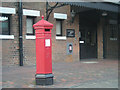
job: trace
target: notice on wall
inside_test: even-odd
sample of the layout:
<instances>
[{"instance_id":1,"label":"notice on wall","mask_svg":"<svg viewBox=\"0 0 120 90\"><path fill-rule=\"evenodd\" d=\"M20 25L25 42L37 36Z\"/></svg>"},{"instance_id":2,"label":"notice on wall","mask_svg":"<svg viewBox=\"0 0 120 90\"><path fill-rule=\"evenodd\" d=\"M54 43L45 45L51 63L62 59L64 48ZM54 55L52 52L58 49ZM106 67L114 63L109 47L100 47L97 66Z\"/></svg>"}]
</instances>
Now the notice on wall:
<instances>
[{"instance_id":1,"label":"notice on wall","mask_svg":"<svg viewBox=\"0 0 120 90\"><path fill-rule=\"evenodd\" d=\"M79 43L84 43L84 41L80 41Z\"/></svg>"},{"instance_id":2,"label":"notice on wall","mask_svg":"<svg viewBox=\"0 0 120 90\"><path fill-rule=\"evenodd\" d=\"M110 38L110 40L115 41L118 39L116 38Z\"/></svg>"},{"instance_id":3,"label":"notice on wall","mask_svg":"<svg viewBox=\"0 0 120 90\"><path fill-rule=\"evenodd\" d=\"M45 46L48 46L46 47L50 46L50 39L45 39Z\"/></svg>"},{"instance_id":4,"label":"notice on wall","mask_svg":"<svg viewBox=\"0 0 120 90\"><path fill-rule=\"evenodd\" d=\"M75 30L73 29L67 29L66 33L67 37L75 37Z\"/></svg>"}]
</instances>

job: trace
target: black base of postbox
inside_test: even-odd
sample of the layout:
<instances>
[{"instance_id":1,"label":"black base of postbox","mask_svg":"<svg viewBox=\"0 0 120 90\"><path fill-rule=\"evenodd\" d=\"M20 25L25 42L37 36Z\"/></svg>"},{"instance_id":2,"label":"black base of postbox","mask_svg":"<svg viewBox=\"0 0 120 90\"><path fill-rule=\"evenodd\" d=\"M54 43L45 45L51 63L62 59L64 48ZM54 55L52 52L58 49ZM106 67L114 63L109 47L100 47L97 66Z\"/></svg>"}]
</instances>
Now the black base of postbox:
<instances>
[{"instance_id":1,"label":"black base of postbox","mask_svg":"<svg viewBox=\"0 0 120 90\"><path fill-rule=\"evenodd\" d=\"M36 74L35 77L36 81L36 85L53 85L53 76L54 78L53 74Z\"/></svg>"}]
</instances>

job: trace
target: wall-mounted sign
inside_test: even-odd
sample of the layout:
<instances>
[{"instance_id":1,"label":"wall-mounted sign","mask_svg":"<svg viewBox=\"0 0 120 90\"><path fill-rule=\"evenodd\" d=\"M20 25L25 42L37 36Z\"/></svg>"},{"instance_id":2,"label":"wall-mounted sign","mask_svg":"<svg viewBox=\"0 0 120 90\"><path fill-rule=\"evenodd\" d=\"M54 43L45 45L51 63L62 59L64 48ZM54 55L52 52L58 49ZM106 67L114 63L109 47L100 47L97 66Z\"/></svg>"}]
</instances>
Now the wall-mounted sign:
<instances>
[{"instance_id":1,"label":"wall-mounted sign","mask_svg":"<svg viewBox=\"0 0 120 90\"><path fill-rule=\"evenodd\" d=\"M75 30L73 29L67 29L66 33L67 37L75 37Z\"/></svg>"},{"instance_id":2,"label":"wall-mounted sign","mask_svg":"<svg viewBox=\"0 0 120 90\"><path fill-rule=\"evenodd\" d=\"M110 38L110 40L115 41L118 39L116 38Z\"/></svg>"},{"instance_id":3,"label":"wall-mounted sign","mask_svg":"<svg viewBox=\"0 0 120 90\"><path fill-rule=\"evenodd\" d=\"M84 41L80 41L79 43L84 43Z\"/></svg>"}]
</instances>

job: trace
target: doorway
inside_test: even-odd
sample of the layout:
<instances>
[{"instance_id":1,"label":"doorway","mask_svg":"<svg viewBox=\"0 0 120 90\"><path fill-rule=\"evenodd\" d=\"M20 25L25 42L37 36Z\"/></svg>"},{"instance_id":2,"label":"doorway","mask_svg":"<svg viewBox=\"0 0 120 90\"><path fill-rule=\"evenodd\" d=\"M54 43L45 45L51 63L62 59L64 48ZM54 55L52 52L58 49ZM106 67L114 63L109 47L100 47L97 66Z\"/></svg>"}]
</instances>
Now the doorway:
<instances>
[{"instance_id":1,"label":"doorway","mask_svg":"<svg viewBox=\"0 0 120 90\"><path fill-rule=\"evenodd\" d=\"M80 59L84 59L97 58L97 44L96 35L97 37L96 32L96 28L94 27L82 27L84 28L80 28L81 38L79 39L80 51Z\"/></svg>"},{"instance_id":2,"label":"doorway","mask_svg":"<svg viewBox=\"0 0 120 90\"><path fill-rule=\"evenodd\" d=\"M118 59L118 27L119 29L118 24L112 24L110 25L110 24L105 26L107 27L104 29L104 35L103 33L104 37L104 58L107 59Z\"/></svg>"},{"instance_id":3,"label":"doorway","mask_svg":"<svg viewBox=\"0 0 120 90\"><path fill-rule=\"evenodd\" d=\"M97 24L99 20L99 18L96 12L96 10L92 10L87 12L81 13L79 15L79 32L80 36L79 41L79 48L80 46L79 50L80 49L79 51L80 59L90 59L97 58Z\"/></svg>"}]
</instances>

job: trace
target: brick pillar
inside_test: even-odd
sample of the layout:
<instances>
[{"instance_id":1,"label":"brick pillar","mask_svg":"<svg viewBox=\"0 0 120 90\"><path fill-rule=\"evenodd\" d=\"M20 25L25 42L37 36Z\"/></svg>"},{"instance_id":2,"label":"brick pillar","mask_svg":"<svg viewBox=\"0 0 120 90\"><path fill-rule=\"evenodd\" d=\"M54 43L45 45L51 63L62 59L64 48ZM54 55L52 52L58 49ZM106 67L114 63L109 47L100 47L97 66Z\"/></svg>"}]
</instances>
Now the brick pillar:
<instances>
[{"instance_id":1,"label":"brick pillar","mask_svg":"<svg viewBox=\"0 0 120 90\"><path fill-rule=\"evenodd\" d=\"M97 49L98 53L98 57L97 55L98 59L103 59L103 31L104 19L102 18L101 17L97 27L97 41L98 47Z\"/></svg>"}]
</instances>

